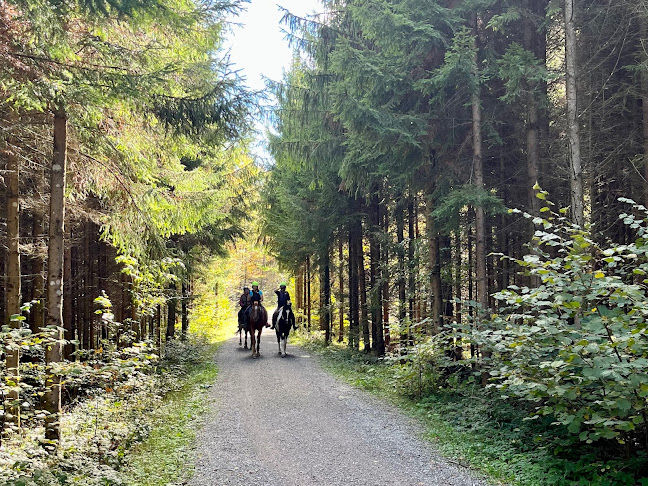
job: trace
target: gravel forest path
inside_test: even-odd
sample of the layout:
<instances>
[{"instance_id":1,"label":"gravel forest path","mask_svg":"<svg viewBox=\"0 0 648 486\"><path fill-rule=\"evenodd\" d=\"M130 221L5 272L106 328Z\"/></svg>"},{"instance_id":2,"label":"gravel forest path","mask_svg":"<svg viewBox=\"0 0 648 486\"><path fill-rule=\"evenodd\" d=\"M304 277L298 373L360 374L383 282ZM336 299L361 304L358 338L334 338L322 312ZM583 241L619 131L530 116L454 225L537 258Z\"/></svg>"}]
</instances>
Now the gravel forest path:
<instances>
[{"instance_id":1,"label":"gravel forest path","mask_svg":"<svg viewBox=\"0 0 648 486\"><path fill-rule=\"evenodd\" d=\"M199 435L195 475L189 484L194 486L251 485L276 486L337 486L348 485L359 486L404 485L482 486L488 484L471 471L444 461L430 444L417 437L416 423L392 406L337 380L320 367L316 358L303 349L289 345L287 358L278 357L274 332L266 328L262 337L260 358L252 360L250 351L239 348L237 337L224 343L215 358L220 370L217 382L209 391L213 410Z\"/></svg>"}]
</instances>

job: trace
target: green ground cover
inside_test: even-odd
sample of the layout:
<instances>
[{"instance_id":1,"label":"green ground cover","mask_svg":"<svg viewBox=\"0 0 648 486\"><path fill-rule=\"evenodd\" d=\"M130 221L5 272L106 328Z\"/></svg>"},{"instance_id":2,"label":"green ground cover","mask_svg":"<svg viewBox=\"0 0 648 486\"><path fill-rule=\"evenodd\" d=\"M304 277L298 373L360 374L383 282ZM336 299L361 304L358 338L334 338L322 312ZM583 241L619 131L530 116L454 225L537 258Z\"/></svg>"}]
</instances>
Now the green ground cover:
<instances>
[{"instance_id":1,"label":"green ground cover","mask_svg":"<svg viewBox=\"0 0 648 486\"><path fill-rule=\"evenodd\" d=\"M197 312L192 333L187 341L176 340L165 344L164 358L143 367L113 389L108 389L79 401L69 407L64 416L63 439L55 454L48 453L40 442L41 430L32 430L5 440L0 455L0 483L7 486L98 485L146 486L184 484L193 472L191 454L196 434L209 407L207 391L215 381L218 373L213 357L219 345L232 334L234 323L216 317L214 312Z\"/></svg>"}]
</instances>

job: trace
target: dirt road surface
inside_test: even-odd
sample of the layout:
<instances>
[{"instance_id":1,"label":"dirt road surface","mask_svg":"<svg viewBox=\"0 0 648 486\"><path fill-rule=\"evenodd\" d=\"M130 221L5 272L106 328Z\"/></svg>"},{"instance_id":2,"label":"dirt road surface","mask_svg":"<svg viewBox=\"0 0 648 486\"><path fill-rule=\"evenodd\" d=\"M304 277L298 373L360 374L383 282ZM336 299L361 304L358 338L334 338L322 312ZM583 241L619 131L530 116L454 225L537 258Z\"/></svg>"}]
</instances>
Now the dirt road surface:
<instances>
[{"instance_id":1,"label":"dirt road surface","mask_svg":"<svg viewBox=\"0 0 648 486\"><path fill-rule=\"evenodd\" d=\"M251 353L238 347L238 337L224 343L215 359L220 369L218 380L209 391L212 405L212 412L199 436L199 443L195 462L196 472L189 484L194 486L251 485L276 486L362 486L399 485L480 486L488 484L469 470L444 461L430 444L418 438L416 423L391 406L334 378L320 367L316 358L303 349L289 345L287 358L279 357L274 331L265 328L262 339L260 357L252 360Z\"/></svg>"}]
</instances>

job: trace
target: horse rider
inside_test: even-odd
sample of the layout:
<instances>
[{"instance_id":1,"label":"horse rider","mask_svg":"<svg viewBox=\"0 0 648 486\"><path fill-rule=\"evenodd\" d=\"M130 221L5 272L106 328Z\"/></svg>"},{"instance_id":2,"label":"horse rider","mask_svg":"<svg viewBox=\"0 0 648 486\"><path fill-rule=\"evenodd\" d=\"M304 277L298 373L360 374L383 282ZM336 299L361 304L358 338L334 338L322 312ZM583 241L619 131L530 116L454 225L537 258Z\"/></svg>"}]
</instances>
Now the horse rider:
<instances>
[{"instance_id":1,"label":"horse rider","mask_svg":"<svg viewBox=\"0 0 648 486\"><path fill-rule=\"evenodd\" d=\"M249 316L253 304L258 301L261 306L263 301L263 292L259 289L258 282L252 282L252 288L249 295L249 305L244 312L246 323Z\"/></svg>"},{"instance_id":2,"label":"horse rider","mask_svg":"<svg viewBox=\"0 0 648 486\"><path fill-rule=\"evenodd\" d=\"M251 302L254 303L252 302L258 301L261 305L264 300L263 293L259 288L259 284L256 281L252 283L251 298Z\"/></svg>"},{"instance_id":3,"label":"horse rider","mask_svg":"<svg viewBox=\"0 0 648 486\"><path fill-rule=\"evenodd\" d=\"M280 312L283 307L287 305L290 301L290 294L286 290L286 283L282 282L279 289L275 290L275 295L276 293L278 301L277 305L277 309L274 311L272 319L272 329L275 329L276 323Z\"/></svg>"},{"instance_id":4,"label":"horse rider","mask_svg":"<svg viewBox=\"0 0 648 486\"><path fill-rule=\"evenodd\" d=\"M251 304L245 312L246 319L248 319L250 315L254 302L259 302L260 307L263 307L263 303L264 299L263 292L259 289L259 285L256 281L252 283L251 296L250 300ZM266 322L266 327L270 327L269 326Z\"/></svg>"},{"instance_id":5,"label":"horse rider","mask_svg":"<svg viewBox=\"0 0 648 486\"><path fill-rule=\"evenodd\" d=\"M252 303L251 297L252 297L249 287L245 286L243 288L243 293L240 297L239 301L239 305L241 308L238 313L239 322L243 322L245 325L245 312Z\"/></svg>"}]
</instances>

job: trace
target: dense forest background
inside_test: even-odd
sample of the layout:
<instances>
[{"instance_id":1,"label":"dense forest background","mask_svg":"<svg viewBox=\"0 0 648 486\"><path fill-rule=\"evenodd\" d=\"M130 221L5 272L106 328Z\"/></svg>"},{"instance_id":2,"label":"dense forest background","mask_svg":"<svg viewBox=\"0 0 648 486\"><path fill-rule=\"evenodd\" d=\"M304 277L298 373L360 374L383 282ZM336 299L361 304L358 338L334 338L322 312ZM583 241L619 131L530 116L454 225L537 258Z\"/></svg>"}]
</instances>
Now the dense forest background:
<instances>
[{"instance_id":1,"label":"dense forest background","mask_svg":"<svg viewBox=\"0 0 648 486\"><path fill-rule=\"evenodd\" d=\"M646 326L646 224L648 132L648 4L642 1L457 0L327 1L323 13L303 19L285 12L284 23L298 54L282 82L271 84L278 101L270 147L276 161L264 192L266 232L280 262L298 275L298 307L310 315L309 291L317 309L317 325L326 343L343 342L353 349L381 357L400 373L396 383L409 382L409 393L430 396L445 390L474 394L474 384L483 387L480 397L496 408L511 405L556 440L543 446L563 458L589 457L589 465L575 476L549 479L543 484L633 484L646 474L648 384ZM622 462L610 472L595 465L615 458Z\"/></svg>"},{"instance_id":2,"label":"dense forest background","mask_svg":"<svg viewBox=\"0 0 648 486\"><path fill-rule=\"evenodd\" d=\"M147 418L154 415L159 397L176 388L187 368L200 354L173 343L187 339L190 306L203 329L208 329L230 299L219 281L207 271L249 224L249 203L258 188L260 171L248 153L256 97L230 67L222 47L228 21L244 2L176 0L58 1L20 0L0 3L0 241L0 304L2 373L0 415L2 484L24 484L28 477L37 484L62 484L68 475L85 478L86 484L115 484L113 466L123 460L123 449L147 435ZM44 473L54 461L69 463L52 476ZM99 416L113 425L99 430Z\"/></svg>"},{"instance_id":3,"label":"dense forest background","mask_svg":"<svg viewBox=\"0 0 648 486\"><path fill-rule=\"evenodd\" d=\"M551 468L526 484L647 484L648 470L647 212L648 198L648 5L645 1L511 0L325 0L321 13L303 19L285 12L286 33L295 50L294 64L283 80L267 84L277 103L268 120L272 168L260 168L248 153L259 99L231 69L222 50L227 18L246 3L235 0L15 0L0 2L0 223L1 428L0 467L9 484L66 484L72 470L90 484L116 484L128 447L150 433L141 417L153 414L161 398L202 358L186 343L190 328L208 333L214 320L225 318L242 285L256 278L268 292L282 279L273 262L295 277L290 287L303 328L332 349L349 348L347 368L359 365L361 383L387 376L387 389L438 407L438 396L469 397L460 406L474 418L457 418L457 428L472 425L476 441L487 435L475 426L479 409L513 435L517 453L542 450Z\"/></svg>"}]
</instances>

